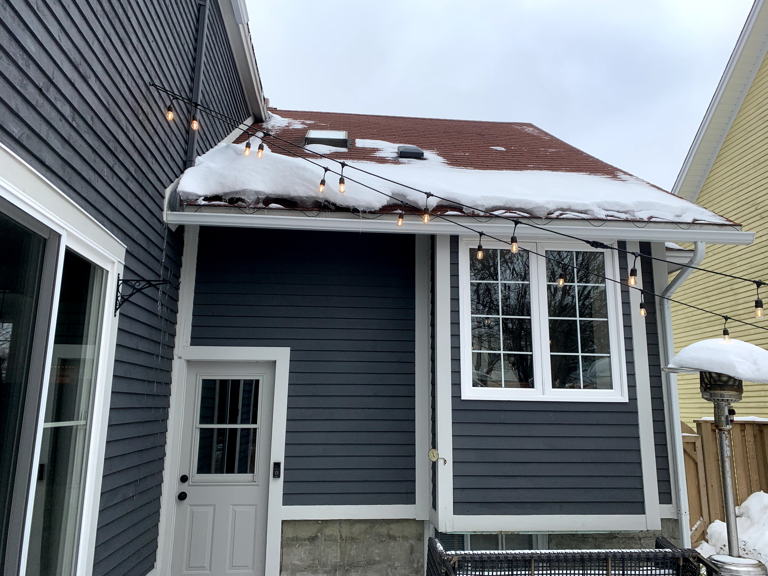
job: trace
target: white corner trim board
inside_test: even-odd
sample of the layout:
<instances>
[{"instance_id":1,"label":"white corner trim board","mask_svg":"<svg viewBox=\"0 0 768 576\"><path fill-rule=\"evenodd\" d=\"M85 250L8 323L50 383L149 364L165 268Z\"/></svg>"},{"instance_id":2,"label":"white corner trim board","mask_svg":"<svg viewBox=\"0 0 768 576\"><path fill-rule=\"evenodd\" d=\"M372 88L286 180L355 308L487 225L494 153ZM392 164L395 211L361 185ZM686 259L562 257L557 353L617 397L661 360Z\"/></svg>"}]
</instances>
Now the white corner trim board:
<instances>
[{"instance_id":1,"label":"white corner trim board","mask_svg":"<svg viewBox=\"0 0 768 576\"><path fill-rule=\"evenodd\" d=\"M443 235L435 237L435 284L434 288L435 308L435 340L433 344L435 348L435 410L437 445L433 447L438 450L439 458L436 464L437 526L440 531L450 531L445 528L453 513L453 464L452 433L452 384L451 361L451 325L450 236Z\"/></svg>"},{"instance_id":2,"label":"white corner trim board","mask_svg":"<svg viewBox=\"0 0 768 576\"><path fill-rule=\"evenodd\" d=\"M646 318L639 315L640 294L638 290L629 289L636 390L644 498L648 529L661 529L660 519L659 498L655 451L655 437L653 427L653 422L646 326ZM639 252L639 245L635 243L627 243L627 249L631 252ZM638 282L641 289L643 275L642 262L638 261L639 273ZM633 265L633 256L629 253L625 255L627 268Z\"/></svg>"},{"instance_id":3,"label":"white corner trim board","mask_svg":"<svg viewBox=\"0 0 768 576\"><path fill-rule=\"evenodd\" d=\"M430 498L430 463L427 456L430 448L429 412L430 408L429 398L430 376L430 325L429 321L430 309L430 242L428 237L419 236L415 238L415 364L414 368L415 376L415 486L416 518L420 520L429 520Z\"/></svg>"}]
</instances>

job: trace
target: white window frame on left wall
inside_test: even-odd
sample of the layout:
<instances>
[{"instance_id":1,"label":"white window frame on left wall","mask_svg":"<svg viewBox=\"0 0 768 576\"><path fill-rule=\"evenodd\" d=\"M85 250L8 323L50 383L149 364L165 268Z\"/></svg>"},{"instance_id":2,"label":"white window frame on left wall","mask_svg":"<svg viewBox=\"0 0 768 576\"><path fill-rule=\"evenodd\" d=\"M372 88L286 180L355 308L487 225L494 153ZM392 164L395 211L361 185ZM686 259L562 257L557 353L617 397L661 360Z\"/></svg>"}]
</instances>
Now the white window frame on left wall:
<instances>
[{"instance_id":1,"label":"white window frame on left wall","mask_svg":"<svg viewBox=\"0 0 768 576\"><path fill-rule=\"evenodd\" d=\"M53 342L65 249L78 254L103 270L106 276L104 306L99 344L99 359L93 391L90 437L88 441L82 514L75 563L75 573L79 576L89 575L92 571L107 430L118 320L113 308L118 276L123 268L126 249L124 244L41 174L7 147L0 142L0 197L58 235L60 239L52 306L43 371L43 379L35 435L34 451L31 470L38 470L45 409L53 349ZM36 484L30 478L24 522L19 573L25 573Z\"/></svg>"}]
</instances>

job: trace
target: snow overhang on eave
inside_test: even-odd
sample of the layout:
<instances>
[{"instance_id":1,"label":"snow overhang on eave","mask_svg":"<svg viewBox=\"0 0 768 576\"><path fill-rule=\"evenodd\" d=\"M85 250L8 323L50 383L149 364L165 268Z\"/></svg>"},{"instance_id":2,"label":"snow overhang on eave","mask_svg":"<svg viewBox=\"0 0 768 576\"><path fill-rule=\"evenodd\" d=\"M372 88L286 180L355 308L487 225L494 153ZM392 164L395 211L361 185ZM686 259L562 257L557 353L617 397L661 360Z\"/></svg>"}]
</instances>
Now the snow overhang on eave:
<instances>
[{"instance_id":1,"label":"snow overhang on eave","mask_svg":"<svg viewBox=\"0 0 768 576\"><path fill-rule=\"evenodd\" d=\"M346 231L375 233L436 234L466 235L469 231L437 217L425 225L418 215L407 215L404 226L395 226L396 214L297 211L281 209L243 209L243 213L233 213L233 208L208 206L204 207L187 207L186 211L165 211L165 222L171 226L182 225L334 231ZM739 225L595 220L519 218L521 222L527 222L586 240L597 240L607 242L619 240L658 242L700 242L745 245L754 242L754 233L742 231ZM511 220L493 219L487 217L449 216L459 222L490 235L505 237L512 234L514 225ZM556 235L520 225L517 236L533 239L557 239Z\"/></svg>"}]
</instances>

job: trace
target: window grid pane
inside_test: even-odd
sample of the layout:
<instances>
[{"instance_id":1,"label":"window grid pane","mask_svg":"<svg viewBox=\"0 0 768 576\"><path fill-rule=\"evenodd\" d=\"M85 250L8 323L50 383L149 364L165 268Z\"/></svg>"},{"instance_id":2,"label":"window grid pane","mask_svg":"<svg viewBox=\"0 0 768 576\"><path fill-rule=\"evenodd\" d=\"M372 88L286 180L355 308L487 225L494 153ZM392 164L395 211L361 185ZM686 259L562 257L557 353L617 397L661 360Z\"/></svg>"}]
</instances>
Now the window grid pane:
<instances>
[{"instance_id":1,"label":"window grid pane","mask_svg":"<svg viewBox=\"0 0 768 576\"><path fill-rule=\"evenodd\" d=\"M513 254L507 250L487 249L483 261L476 260L476 250L470 248L471 332L473 387L500 387L533 388L533 366L531 328L531 314L528 253Z\"/></svg>"},{"instance_id":2,"label":"window grid pane","mask_svg":"<svg viewBox=\"0 0 768 576\"><path fill-rule=\"evenodd\" d=\"M549 317L551 368L552 387L556 389L573 388L583 389L587 388L612 389L610 363L610 353L605 280L597 281L605 275L605 258L602 252L556 251L547 251L547 306ZM555 282L561 273L565 273L566 285L561 287ZM570 267L560 262L571 263Z\"/></svg>"}]
</instances>

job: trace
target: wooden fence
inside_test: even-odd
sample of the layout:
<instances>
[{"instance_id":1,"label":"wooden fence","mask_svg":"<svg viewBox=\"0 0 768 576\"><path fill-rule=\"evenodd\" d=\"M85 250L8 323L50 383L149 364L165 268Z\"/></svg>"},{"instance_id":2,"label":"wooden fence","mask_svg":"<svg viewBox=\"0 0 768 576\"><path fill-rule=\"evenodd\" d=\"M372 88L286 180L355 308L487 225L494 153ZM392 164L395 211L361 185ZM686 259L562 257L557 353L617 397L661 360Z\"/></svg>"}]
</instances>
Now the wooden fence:
<instances>
[{"instance_id":1,"label":"wooden fence","mask_svg":"<svg viewBox=\"0 0 768 576\"><path fill-rule=\"evenodd\" d=\"M696 420L696 432L683 423L683 443L691 529L691 539L695 546L703 538L706 528L715 520L724 518L718 444L714 424L711 420ZM760 421L736 421L733 426L732 438L735 497L737 504L741 504L749 495L760 490L768 492L768 422Z\"/></svg>"}]
</instances>

